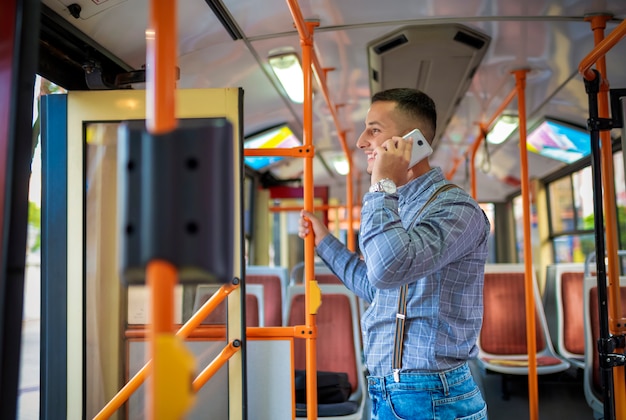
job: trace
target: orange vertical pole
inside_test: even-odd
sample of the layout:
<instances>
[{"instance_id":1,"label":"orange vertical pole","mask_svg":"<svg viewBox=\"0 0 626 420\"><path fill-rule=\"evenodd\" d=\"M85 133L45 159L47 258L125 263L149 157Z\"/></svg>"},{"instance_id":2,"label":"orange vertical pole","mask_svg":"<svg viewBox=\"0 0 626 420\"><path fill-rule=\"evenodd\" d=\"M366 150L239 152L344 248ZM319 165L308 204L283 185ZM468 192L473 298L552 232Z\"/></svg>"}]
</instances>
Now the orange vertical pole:
<instances>
[{"instance_id":1,"label":"orange vertical pole","mask_svg":"<svg viewBox=\"0 0 626 420\"><path fill-rule=\"evenodd\" d=\"M521 184L523 211L525 282L525 300L527 331L527 344L529 367L528 383L529 389L529 411L531 420L537 420L539 415L538 408L538 384L537 373L536 342L535 313L534 294L530 218L530 191L527 153L527 138L525 92L527 68L513 71L516 78L516 83L519 113L519 137L521 176Z\"/></svg>"},{"instance_id":2,"label":"orange vertical pole","mask_svg":"<svg viewBox=\"0 0 626 420\"><path fill-rule=\"evenodd\" d=\"M148 131L154 134L168 133L176 128L175 109L175 73L177 32L176 27L176 1L151 0L149 28L146 32L147 42L147 62L146 123ZM173 334L173 304L174 288L177 282L177 273L175 267L167 261L154 260L149 263L146 270L147 284L151 293L151 317L150 348L151 358L155 366L167 362L160 359L157 341L160 337ZM155 394L159 381L164 381L168 378L160 378L159 370L154 368L152 377L148 384L148 391L146 401L147 418L152 419L159 415Z\"/></svg>"},{"instance_id":3,"label":"orange vertical pole","mask_svg":"<svg viewBox=\"0 0 626 420\"><path fill-rule=\"evenodd\" d=\"M303 108L304 124L304 143L306 147L313 147L312 100L312 31L315 25L307 22L308 37L301 37L304 84L305 91ZM307 419L317 419L317 355L317 340L315 334L306 338L306 358L307 410ZM305 239L305 253L304 257L305 267L305 293L307 297L305 305L305 313L306 325L312 327L315 331L316 323L316 314L317 308L312 308L311 301L314 273L314 235L308 235ZM314 183L313 174L313 157L310 155L304 158L304 210L313 212Z\"/></svg>"},{"instance_id":4,"label":"orange vertical pole","mask_svg":"<svg viewBox=\"0 0 626 420\"><path fill-rule=\"evenodd\" d=\"M173 334L173 290L177 281L177 274L174 265L166 261L154 260L147 264L146 272L147 284L151 294L151 310L150 314L151 324L149 331L149 351L153 365L161 365L169 362L161 356L159 349L159 338ZM147 419L159 419L158 399L156 396L159 383L168 379L160 377L160 369L153 369L152 374L147 383L148 389L146 401Z\"/></svg>"},{"instance_id":5,"label":"orange vertical pole","mask_svg":"<svg viewBox=\"0 0 626 420\"><path fill-rule=\"evenodd\" d=\"M303 144L311 152L304 157L304 210L313 211L313 170L312 113L312 78L316 77L320 89L325 99L338 131L342 147L346 156L350 169L347 176L347 206L349 210L348 219L350 230L348 234L348 248L352 250L356 249L354 234L352 229L353 219L352 209L353 205L353 177L351 155L345 139L345 132L341 130L338 118L337 107L333 106L326 83L326 76L328 69L323 69L320 64L313 49L313 35L314 29L320 23L304 21L297 0L286 0L299 34L302 48L302 62L305 92L303 110L304 117ZM314 280L314 237L310 235L305 238L305 249L304 260L305 264L306 322L311 331L306 340L307 396L307 419L317 419L317 382L315 374L310 374L317 371L316 360L316 316L320 293L317 284Z\"/></svg>"},{"instance_id":6,"label":"orange vertical pole","mask_svg":"<svg viewBox=\"0 0 626 420\"><path fill-rule=\"evenodd\" d=\"M487 127L483 123L479 123L479 129L480 131L478 136L472 145L469 162L470 168L471 192L472 196L476 201L478 200L477 195L476 174L475 163L475 159L479 145L486 139Z\"/></svg>"},{"instance_id":7,"label":"orange vertical pole","mask_svg":"<svg viewBox=\"0 0 626 420\"><path fill-rule=\"evenodd\" d=\"M175 96L177 49L176 6L176 1L151 0L150 25L146 32L147 44L147 59L146 122L148 131L154 134L165 133L176 129L175 109L176 105Z\"/></svg>"},{"instance_id":8,"label":"orange vertical pole","mask_svg":"<svg viewBox=\"0 0 626 420\"><path fill-rule=\"evenodd\" d=\"M308 235L305 239L304 259L305 289L305 319L312 332L306 339L306 357L307 419L317 419L317 384L316 343L316 316L317 308L312 302L312 288L316 287L314 276L314 235ZM304 88L303 119L303 141L305 148L313 148L312 135L313 131L312 94L313 96L312 83L313 76L312 67L314 54L313 49L313 31L318 22L304 22L297 0L286 0L299 33L302 50L302 61ZM311 153L304 158L304 172L303 176L304 190L304 210L313 212L314 183L313 176L313 154Z\"/></svg>"},{"instance_id":9,"label":"orange vertical pole","mask_svg":"<svg viewBox=\"0 0 626 420\"><path fill-rule=\"evenodd\" d=\"M580 62L578 69L580 74L587 80L595 80L595 74L590 68L602 57L618 42L626 35L626 20L620 23L607 37L596 43L594 49ZM593 20L594 16L591 16L585 20ZM596 16L601 19L602 19L602 16ZM595 25L592 21L592 27ZM604 25L602 25L602 29L604 29Z\"/></svg>"},{"instance_id":10,"label":"orange vertical pole","mask_svg":"<svg viewBox=\"0 0 626 420\"><path fill-rule=\"evenodd\" d=\"M599 133L601 145L601 166L603 193L603 200L606 242L609 299L608 298L609 324L609 329L612 334L619 334L618 324L621 318L620 286L618 260L618 239L616 234L617 218L616 213L613 162L610 131L604 130ZM625 402L626 392L624 366L615 366L613 370L615 419L626 419L626 406ZM595 15L584 19L590 22L594 35L594 42L597 47L604 39L604 31L606 27L606 23L613 16L607 15ZM598 118L610 118L609 105L609 83L600 83L598 98ZM596 69L603 81L607 81L607 73L605 55L601 55L596 62ZM616 349L617 353L621 349Z\"/></svg>"}]
</instances>

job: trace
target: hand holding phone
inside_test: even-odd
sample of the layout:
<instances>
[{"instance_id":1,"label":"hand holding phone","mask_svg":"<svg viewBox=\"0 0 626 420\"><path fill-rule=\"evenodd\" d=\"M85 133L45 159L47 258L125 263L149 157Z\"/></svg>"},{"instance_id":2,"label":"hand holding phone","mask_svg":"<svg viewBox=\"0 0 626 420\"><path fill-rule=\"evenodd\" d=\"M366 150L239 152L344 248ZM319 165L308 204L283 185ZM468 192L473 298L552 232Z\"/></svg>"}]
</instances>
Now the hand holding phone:
<instances>
[{"instance_id":1,"label":"hand holding phone","mask_svg":"<svg viewBox=\"0 0 626 420\"><path fill-rule=\"evenodd\" d=\"M411 168L420 161L427 157L431 155L433 151L430 145L423 135L420 130L416 128L407 134L403 136L403 139L407 139L412 138L413 140L412 150L410 162L408 167Z\"/></svg>"}]
</instances>

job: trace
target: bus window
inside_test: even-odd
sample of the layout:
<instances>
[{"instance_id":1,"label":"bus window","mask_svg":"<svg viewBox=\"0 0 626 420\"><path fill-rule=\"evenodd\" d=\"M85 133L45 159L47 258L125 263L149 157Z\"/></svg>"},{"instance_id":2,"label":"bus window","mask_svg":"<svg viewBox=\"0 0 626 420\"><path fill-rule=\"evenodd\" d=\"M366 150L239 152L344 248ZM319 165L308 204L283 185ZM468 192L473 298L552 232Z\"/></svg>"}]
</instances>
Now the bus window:
<instances>
[{"instance_id":1,"label":"bus window","mask_svg":"<svg viewBox=\"0 0 626 420\"><path fill-rule=\"evenodd\" d=\"M563 262L583 262L587 254L595 249L594 234L592 178L591 166L582 169L548 184L550 224L550 235L553 239L554 261L558 263Z\"/></svg>"},{"instance_id":2,"label":"bus window","mask_svg":"<svg viewBox=\"0 0 626 420\"><path fill-rule=\"evenodd\" d=\"M524 238L523 207L522 196L518 195L513 200L513 214L515 225L515 238L517 262L524 262ZM531 229L530 232L533 247L536 245L534 240L538 238L537 214L535 204L531 203L529 208L530 214Z\"/></svg>"}]
</instances>

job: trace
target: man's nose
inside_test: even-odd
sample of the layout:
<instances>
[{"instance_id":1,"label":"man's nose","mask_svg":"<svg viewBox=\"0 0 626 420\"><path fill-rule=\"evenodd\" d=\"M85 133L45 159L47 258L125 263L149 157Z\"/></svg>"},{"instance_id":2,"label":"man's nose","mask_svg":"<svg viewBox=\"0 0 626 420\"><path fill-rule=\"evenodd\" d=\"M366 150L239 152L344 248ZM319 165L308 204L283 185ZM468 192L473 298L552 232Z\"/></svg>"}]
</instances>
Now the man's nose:
<instances>
[{"instance_id":1,"label":"man's nose","mask_svg":"<svg viewBox=\"0 0 626 420\"><path fill-rule=\"evenodd\" d=\"M368 142L365 137L365 133L361 133L361 134L358 138L356 144L358 148L362 149L368 146Z\"/></svg>"}]
</instances>

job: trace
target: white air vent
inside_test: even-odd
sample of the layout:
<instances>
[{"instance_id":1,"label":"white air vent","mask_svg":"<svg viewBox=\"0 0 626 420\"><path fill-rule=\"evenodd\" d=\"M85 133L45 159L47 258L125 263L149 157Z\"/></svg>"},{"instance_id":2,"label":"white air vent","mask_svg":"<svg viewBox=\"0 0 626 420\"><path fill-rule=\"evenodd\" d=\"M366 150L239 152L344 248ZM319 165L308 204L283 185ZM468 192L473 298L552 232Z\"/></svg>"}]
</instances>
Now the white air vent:
<instances>
[{"instance_id":1,"label":"white air vent","mask_svg":"<svg viewBox=\"0 0 626 420\"><path fill-rule=\"evenodd\" d=\"M458 104L468 89L472 78L489 45L490 37L460 24L443 24L441 25L425 25L402 28L368 44L368 50L370 77L370 86L372 94L385 89L401 87L413 87L425 92L435 100L438 114L436 141L443 133Z\"/></svg>"}]
</instances>

